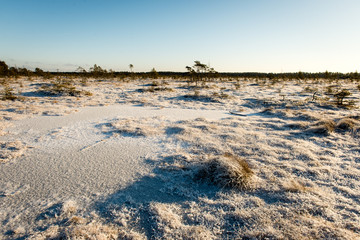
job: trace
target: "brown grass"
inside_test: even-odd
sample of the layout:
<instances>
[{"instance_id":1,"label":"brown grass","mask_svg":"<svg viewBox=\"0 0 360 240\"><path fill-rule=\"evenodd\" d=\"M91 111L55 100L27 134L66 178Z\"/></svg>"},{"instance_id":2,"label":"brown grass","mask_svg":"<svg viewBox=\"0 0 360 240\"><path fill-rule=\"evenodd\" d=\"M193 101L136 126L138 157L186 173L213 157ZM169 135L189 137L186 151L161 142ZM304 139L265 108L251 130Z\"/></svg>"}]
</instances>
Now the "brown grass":
<instances>
[{"instance_id":1,"label":"brown grass","mask_svg":"<svg viewBox=\"0 0 360 240\"><path fill-rule=\"evenodd\" d=\"M293 180L291 180L291 181L285 184L284 185L285 190L291 192L305 192L309 191L309 188L307 187L303 184L297 181Z\"/></svg>"},{"instance_id":2,"label":"brown grass","mask_svg":"<svg viewBox=\"0 0 360 240\"><path fill-rule=\"evenodd\" d=\"M0 100L9 100L13 101L17 99L18 97L15 95L14 90L13 88L9 86L5 86L3 92L0 94L3 95Z\"/></svg>"},{"instance_id":3,"label":"brown grass","mask_svg":"<svg viewBox=\"0 0 360 240\"><path fill-rule=\"evenodd\" d=\"M0 141L0 163L2 162L6 162L12 159L14 159L24 154L24 153L27 148L22 142L18 141L8 142Z\"/></svg>"},{"instance_id":4,"label":"brown grass","mask_svg":"<svg viewBox=\"0 0 360 240\"><path fill-rule=\"evenodd\" d=\"M254 173L245 159L227 153L222 156L215 158L206 163L204 167L199 171L196 177L200 179L207 179L211 182L217 185L222 187L226 187L235 188L241 190L248 190L252 189L254 184L253 179Z\"/></svg>"},{"instance_id":5,"label":"brown grass","mask_svg":"<svg viewBox=\"0 0 360 240\"><path fill-rule=\"evenodd\" d=\"M335 123L333 120L322 120L315 123L306 130L306 132L311 133L322 135L328 135L334 131L335 129L336 124Z\"/></svg>"},{"instance_id":6,"label":"brown grass","mask_svg":"<svg viewBox=\"0 0 360 240\"><path fill-rule=\"evenodd\" d=\"M345 119L341 119L336 125L336 128L339 129L347 131L352 130L356 127L355 126L359 125L359 122L353 119L349 118L343 118Z\"/></svg>"}]
</instances>

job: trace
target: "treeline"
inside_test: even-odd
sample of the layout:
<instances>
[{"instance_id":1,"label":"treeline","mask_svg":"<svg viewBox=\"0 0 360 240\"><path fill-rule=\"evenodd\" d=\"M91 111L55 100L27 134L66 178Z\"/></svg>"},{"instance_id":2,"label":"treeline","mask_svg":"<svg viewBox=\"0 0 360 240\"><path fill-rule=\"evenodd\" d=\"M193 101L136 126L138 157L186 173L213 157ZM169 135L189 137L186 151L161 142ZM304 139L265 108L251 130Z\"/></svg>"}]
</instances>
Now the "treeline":
<instances>
[{"instance_id":1,"label":"treeline","mask_svg":"<svg viewBox=\"0 0 360 240\"><path fill-rule=\"evenodd\" d=\"M36 67L34 71L25 68L9 67L4 61L0 61L0 77L15 77L26 76L24 77L36 76L50 78L57 76L67 76L89 78L130 78L137 79L154 78L166 78L179 79L184 78L191 79L194 81L202 81L202 79L212 79L219 78L223 79L236 78L263 79L276 80L286 80L297 79L301 80L312 79L341 79L360 80L360 74L357 72L344 73L336 72L322 72L314 73L304 72L282 73L272 73L250 72L218 72L197 61L195 61L194 67L184 67L188 72L177 72L163 71L157 72L154 68L147 72L132 72L132 64L129 71L118 72L111 70L107 70L97 65L96 64L87 71L84 68L80 67L74 72L48 72Z\"/></svg>"}]
</instances>

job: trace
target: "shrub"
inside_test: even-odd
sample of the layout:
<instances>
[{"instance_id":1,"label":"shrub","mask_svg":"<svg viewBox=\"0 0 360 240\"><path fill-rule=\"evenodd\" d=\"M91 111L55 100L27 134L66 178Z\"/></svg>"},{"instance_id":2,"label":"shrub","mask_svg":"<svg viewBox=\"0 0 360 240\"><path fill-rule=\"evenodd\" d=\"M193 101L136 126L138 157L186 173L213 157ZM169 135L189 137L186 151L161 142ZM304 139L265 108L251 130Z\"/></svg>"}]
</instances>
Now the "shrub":
<instances>
[{"instance_id":1,"label":"shrub","mask_svg":"<svg viewBox=\"0 0 360 240\"><path fill-rule=\"evenodd\" d=\"M332 85L326 87L326 91L324 91L328 94L333 94L334 90L334 86Z\"/></svg>"},{"instance_id":2,"label":"shrub","mask_svg":"<svg viewBox=\"0 0 360 240\"><path fill-rule=\"evenodd\" d=\"M215 158L206 163L200 170L196 175L196 178L201 179L206 179L215 184L221 187L226 187L235 188L241 190L249 190L253 188L253 179L254 173L246 161L246 160L227 153L220 157Z\"/></svg>"},{"instance_id":3,"label":"shrub","mask_svg":"<svg viewBox=\"0 0 360 240\"><path fill-rule=\"evenodd\" d=\"M159 82L155 81L151 81L153 82L149 85L151 86L155 86L154 87L160 86Z\"/></svg>"},{"instance_id":4,"label":"shrub","mask_svg":"<svg viewBox=\"0 0 360 240\"><path fill-rule=\"evenodd\" d=\"M241 86L241 84L237 82L238 83L235 83L233 84L236 90L239 90Z\"/></svg>"},{"instance_id":5,"label":"shrub","mask_svg":"<svg viewBox=\"0 0 360 240\"><path fill-rule=\"evenodd\" d=\"M47 93L48 94L53 95L78 96L76 97L83 95L89 96L93 95L90 92L77 90L72 81L68 79L63 79L59 78L54 81L52 81L49 86L49 84L44 85L41 87L42 91Z\"/></svg>"},{"instance_id":6,"label":"shrub","mask_svg":"<svg viewBox=\"0 0 360 240\"><path fill-rule=\"evenodd\" d=\"M336 99L338 105L343 105L343 102L344 98L350 96L351 94L348 90L344 89L338 92L339 93L334 94L334 96Z\"/></svg>"},{"instance_id":7,"label":"shrub","mask_svg":"<svg viewBox=\"0 0 360 240\"><path fill-rule=\"evenodd\" d=\"M13 101L17 99L18 98L14 93L14 89L8 86L5 86L3 92L2 91L3 98L2 96L1 100L11 100Z\"/></svg>"}]
</instances>

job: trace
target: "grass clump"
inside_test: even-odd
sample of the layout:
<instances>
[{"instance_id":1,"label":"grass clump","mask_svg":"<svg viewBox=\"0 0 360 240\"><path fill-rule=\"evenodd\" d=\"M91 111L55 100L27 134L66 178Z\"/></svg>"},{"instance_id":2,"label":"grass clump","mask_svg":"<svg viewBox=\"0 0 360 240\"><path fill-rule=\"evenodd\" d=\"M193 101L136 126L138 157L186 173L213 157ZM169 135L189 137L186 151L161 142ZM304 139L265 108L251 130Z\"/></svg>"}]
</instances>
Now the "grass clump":
<instances>
[{"instance_id":1,"label":"grass clump","mask_svg":"<svg viewBox=\"0 0 360 240\"><path fill-rule=\"evenodd\" d=\"M336 97L336 101L337 105L341 106L344 105L344 99L349 96L351 95L350 91L349 91L345 89L344 89L340 91L335 94L334 95L335 99Z\"/></svg>"},{"instance_id":2,"label":"grass clump","mask_svg":"<svg viewBox=\"0 0 360 240\"><path fill-rule=\"evenodd\" d=\"M201 179L205 179L221 187L233 188L241 190L251 190L254 185L253 176L254 178L254 172L246 161L245 159L227 153L222 156L218 157L211 160L204 165L197 174L195 178Z\"/></svg>"},{"instance_id":3,"label":"grass clump","mask_svg":"<svg viewBox=\"0 0 360 240\"><path fill-rule=\"evenodd\" d=\"M347 131L350 130L352 130L356 127L354 126L360 125L357 123L359 122L355 120L350 118L343 118L345 119L341 119L336 125L336 128L339 129Z\"/></svg>"},{"instance_id":4,"label":"grass clump","mask_svg":"<svg viewBox=\"0 0 360 240\"><path fill-rule=\"evenodd\" d=\"M336 124L335 123L333 120L323 120L315 123L306 130L306 132L311 133L322 135L328 135L333 132L334 132Z\"/></svg>"},{"instance_id":5,"label":"grass clump","mask_svg":"<svg viewBox=\"0 0 360 240\"><path fill-rule=\"evenodd\" d=\"M143 118L139 119L133 118L128 118L120 119L117 121L111 124L111 127L117 132L122 134L127 135L138 137L145 137L154 136L162 133L164 131L161 127L161 123L159 118L155 117L151 118Z\"/></svg>"},{"instance_id":6,"label":"grass clump","mask_svg":"<svg viewBox=\"0 0 360 240\"><path fill-rule=\"evenodd\" d=\"M299 193L302 192L306 192L310 191L310 188L305 186L303 183L293 180L291 180L291 181L285 184L284 185L285 190L289 192Z\"/></svg>"},{"instance_id":7,"label":"grass clump","mask_svg":"<svg viewBox=\"0 0 360 240\"><path fill-rule=\"evenodd\" d=\"M8 142L0 141L0 163L4 163L8 161L16 158L24 154L24 153L27 148L22 142L18 141Z\"/></svg>"},{"instance_id":8,"label":"grass clump","mask_svg":"<svg viewBox=\"0 0 360 240\"><path fill-rule=\"evenodd\" d=\"M164 87L156 87L152 86L149 88L144 90L144 92L152 92L163 91L167 91L172 92L173 90L172 88Z\"/></svg>"},{"instance_id":9,"label":"grass clump","mask_svg":"<svg viewBox=\"0 0 360 240\"><path fill-rule=\"evenodd\" d=\"M51 81L50 84L43 85L41 88L43 93L44 92L49 95L66 96L73 96L78 97L82 95L90 96L92 95L91 93L87 91L83 91L79 90L74 86L72 81L68 79L63 79L59 78L54 81Z\"/></svg>"},{"instance_id":10,"label":"grass clump","mask_svg":"<svg viewBox=\"0 0 360 240\"><path fill-rule=\"evenodd\" d=\"M14 90L13 88L9 86L5 86L4 89L1 94L2 96L1 100L6 101L4 100L9 100L13 101L17 99L18 97L15 95Z\"/></svg>"}]
</instances>

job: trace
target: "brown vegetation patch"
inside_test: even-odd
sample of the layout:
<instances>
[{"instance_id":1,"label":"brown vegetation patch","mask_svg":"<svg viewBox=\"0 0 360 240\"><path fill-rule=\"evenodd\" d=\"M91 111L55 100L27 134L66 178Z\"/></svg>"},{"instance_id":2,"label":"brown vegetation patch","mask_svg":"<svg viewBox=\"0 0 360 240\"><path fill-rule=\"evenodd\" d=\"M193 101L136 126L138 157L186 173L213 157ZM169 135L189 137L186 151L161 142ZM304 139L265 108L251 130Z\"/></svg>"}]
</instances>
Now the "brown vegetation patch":
<instances>
[{"instance_id":1,"label":"brown vegetation patch","mask_svg":"<svg viewBox=\"0 0 360 240\"><path fill-rule=\"evenodd\" d=\"M226 187L235 188L241 190L249 190L253 188L254 184L253 177L254 177L254 173L245 159L227 153L222 156L213 158L204 165L196 175L196 178L201 179L206 179L215 184L221 187Z\"/></svg>"},{"instance_id":2,"label":"brown vegetation patch","mask_svg":"<svg viewBox=\"0 0 360 240\"><path fill-rule=\"evenodd\" d=\"M40 92L44 93L48 95L63 96L73 96L78 97L83 95L87 96L91 96L93 94L87 91L78 90L74 85L73 81L72 81L68 79L56 79L55 81L51 81L50 84L43 84Z\"/></svg>"},{"instance_id":3,"label":"brown vegetation patch","mask_svg":"<svg viewBox=\"0 0 360 240\"><path fill-rule=\"evenodd\" d=\"M351 118L346 118L339 120L337 124L336 123L336 128L339 129L347 131L355 129L356 126L359 126L359 122Z\"/></svg>"},{"instance_id":4,"label":"brown vegetation patch","mask_svg":"<svg viewBox=\"0 0 360 240\"><path fill-rule=\"evenodd\" d=\"M291 180L291 181L284 184L284 187L286 191L293 192L306 192L310 190L310 188L306 187L303 183L293 180Z\"/></svg>"},{"instance_id":5,"label":"brown vegetation patch","mask_svg":"<svg viewBox=\"0 0 360 240\"><path fill-rule=\"evenodd\" d=\"M14 89L12 87L8 86L4 86L4 88L2 92L1 91L2 98L1 96L1 100L6 101L4 100L9 100L13 101L17 99L19 97L14 93Z\"/></svg>"},{"instance_id":6,"label":"brown vegetation patch","mask_svg":"<svg viewBox=\"0 0 360 240\"><path fill-rule=\"evenodd\" d=\"M144 137L157 135L162 133L165 131L164 130L161 125L162 125L159 121L160 119L156 117L154 118L142 118L138 119L134 118L129 118L121 119L116 122L111 124L112 127L116 129L119 133L132 135L135 136L140 136Z\"/></svg>"},{"instance_id":7,"label":"brown vegetation patch","mask_svg":"<svg viewBox=\"0 0 360 240\"><path fill-rule=\"evenodd\" d=\"M334 121L332 120L321 120L323 121L319 121L312 125L306 131L306 132L311 133L322 135L328 135L334 131L335 129L335 125L336 125Z\"/></svg>"}]
</instances>

